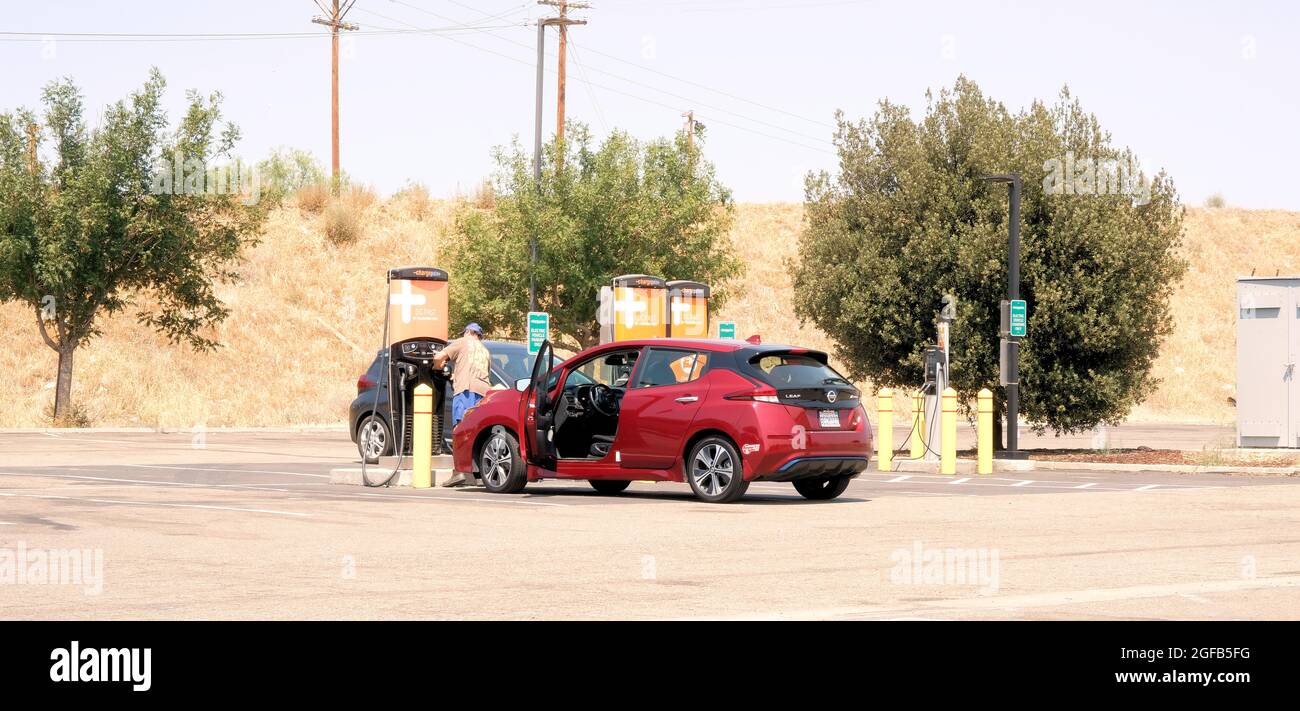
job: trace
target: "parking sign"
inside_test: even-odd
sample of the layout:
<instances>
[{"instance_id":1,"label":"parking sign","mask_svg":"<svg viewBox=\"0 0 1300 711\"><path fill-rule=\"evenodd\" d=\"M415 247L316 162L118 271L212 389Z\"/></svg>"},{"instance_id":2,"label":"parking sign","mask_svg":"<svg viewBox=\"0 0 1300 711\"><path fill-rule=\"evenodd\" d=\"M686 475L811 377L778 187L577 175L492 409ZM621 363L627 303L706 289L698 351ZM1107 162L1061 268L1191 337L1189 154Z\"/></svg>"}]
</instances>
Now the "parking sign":
<instances>
[{"instance_id":1,"label":"parking sign","mask_svg":"<svg viewBox=\"0 0 1300 711\"><path fill-rule=\"evenodd\" d=\"M1027 332L1027 305L1025 300L1010 300L1010 325L1009 334L1013 337L1024 337Z\"/></svg>"},{"instance_id":2,"label":"parking sign","mask_svg":"<svg viewBox=\"0 0 1300 711\"><path fill-rule=\"evenodd\" d=\"M527 330L528 353L533 356L538 353L543 343L549 339L549 314L545 312L532 312L528 313Z\"/></svg>"},{"instance_id":3,"label":"parking sign","mask_svg":"<svg viewBox=\"0 0 1300 711\"><path fill-rule=\"evenodd\" d=\"M719 321L719 333L718 337L721 339L736 339L736 323L732 321Z\"/></svg>"}]
</instances>

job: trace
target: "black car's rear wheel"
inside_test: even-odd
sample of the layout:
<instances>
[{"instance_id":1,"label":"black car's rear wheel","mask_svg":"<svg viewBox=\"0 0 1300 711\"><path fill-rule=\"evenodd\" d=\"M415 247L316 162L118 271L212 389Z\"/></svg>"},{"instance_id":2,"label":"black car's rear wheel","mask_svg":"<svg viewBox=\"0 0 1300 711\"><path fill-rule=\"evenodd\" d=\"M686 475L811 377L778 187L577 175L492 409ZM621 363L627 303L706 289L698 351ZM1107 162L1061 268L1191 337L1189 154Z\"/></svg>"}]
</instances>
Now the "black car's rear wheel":
<instances>
[{"instance_id":1,"label":"black car's rear wheel","mask_svg":"<svg viewBox=\"0 0 1300 711\"><path fill-rule=\"evenodd\" d=\"M381 456L391 454L393 447L393 439L390 427L382 418L372 414L364 418L358 429L357 443L359 453L367 464L376 464Z\"/></svg>"},{"instance_id":2,"label":"black car's rear wheel","mask_svg":"<svg viewBox=\"0 0 1300 711\"><path fill-rule=\"evenodd\" d=\"M484 486L490 491L496 493L518 493L523 490L527 482L527 467L520 452L517 440L510 432L501 427L495 427L480 449L478 458L479 476Z\"/></svg>"},{"instance_id":3,"label":"black car's rear wheel","mask_svg":"<svg viewBox=\"0 0 1300 711\"><path fill-rule=\"evenodd\" d=\"M811 500L830 500L838 497L846 490L850 480L849 476L837 476L836 477L796 480L794 484L795 489L804 497Z\"/></svg>"},{"instance_id":4,"label":"black car's rear wheel","mask_svg":"<svg viewBox=\"0 0 1300 711\"><path fill-rule=\"evenodd\" d=\"M740 456L734 445L727 439L717 436L711 436L703 439L691 449L686 462L686 473L688 481L697 497L709 503L723 503L735 501L744 495L749 483L744 480Z\"/></svg>"},{"instance_id":5,"label":"black car's rear wheel","mask_svg":"<svg viewBox=\"0 0 1300 711\"><path fill-rule=\"evenodd\" d=\"M631 482L626 480L589 480L589 484L599 493L604 494L617 494L627 489Z\"/></svg>"}]
</instances>

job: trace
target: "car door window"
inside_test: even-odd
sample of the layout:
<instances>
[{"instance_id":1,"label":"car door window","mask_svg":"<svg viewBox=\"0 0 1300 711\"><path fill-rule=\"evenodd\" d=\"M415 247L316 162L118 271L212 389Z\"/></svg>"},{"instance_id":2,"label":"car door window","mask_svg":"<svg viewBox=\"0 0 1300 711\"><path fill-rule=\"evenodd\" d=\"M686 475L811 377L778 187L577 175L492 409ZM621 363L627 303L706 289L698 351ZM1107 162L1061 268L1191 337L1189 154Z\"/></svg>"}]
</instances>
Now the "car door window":
<instances>
[{"instance_id":1,"label":"car door window","mask_svg":"<svg viewBox=\"0 0 1300 711\"><path fill-rule=\"evenodd\" d=\"M688 383L700 378L707 364L707 354L697 352L671 349L651 349L645 357L637 376L636 388Z\"/></svg>"},{"instance_id":2,"label":"car door window","mask_svg":"<svg viewBox=\"0 0 1300 711\"><path fill-rule=\"evenodd\" d=\"M566 380L566 386L577 384L602 384L614 388L626 388L629 377L635 368L639 353L636 349L627 351L617 351L590 359L576 366Z\"/></svg>"}]
</instances>

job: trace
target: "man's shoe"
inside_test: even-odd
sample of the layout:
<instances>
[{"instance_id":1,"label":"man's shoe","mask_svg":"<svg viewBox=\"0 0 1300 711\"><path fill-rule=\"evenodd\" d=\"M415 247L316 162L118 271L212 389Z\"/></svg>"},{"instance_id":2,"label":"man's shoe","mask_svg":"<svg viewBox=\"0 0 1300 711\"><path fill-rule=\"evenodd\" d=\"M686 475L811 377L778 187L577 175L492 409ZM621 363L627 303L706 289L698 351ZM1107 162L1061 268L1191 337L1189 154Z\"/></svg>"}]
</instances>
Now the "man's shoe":
<instances>
[{"instance_id":1,"label":"man's shoe","mask_svg":"<svg viewBox=\"0 0 1300 711\"><path fill-rule=\"evenodd\" d=\"M467 482L465 478L461 473L456 473L441 485L444 487L451 488L461 486Z\"/></svg>"}]
</instances>

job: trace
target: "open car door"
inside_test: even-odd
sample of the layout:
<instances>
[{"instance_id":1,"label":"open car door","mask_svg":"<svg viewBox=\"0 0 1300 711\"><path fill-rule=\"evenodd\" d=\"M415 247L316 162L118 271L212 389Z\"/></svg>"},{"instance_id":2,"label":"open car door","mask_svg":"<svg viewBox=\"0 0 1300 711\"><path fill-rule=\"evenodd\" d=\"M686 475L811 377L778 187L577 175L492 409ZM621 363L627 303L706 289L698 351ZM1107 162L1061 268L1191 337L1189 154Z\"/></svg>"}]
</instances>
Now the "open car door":
<instances>
[{"instance_id":1,"label":"open car door","mask_svg":"<svg viewBox=\"0 0 1300 711\"><path fill-rule=\"evenodd\" d=\"M554 365L554 350L550 341L546 340L539 349L533 367L526 403L525 423L529 443L527 457L528 463L550 468L555 467L556 451L552 439L553 435L555 403L551 397L548 387Z\"/></svg>"}]
</instances>

